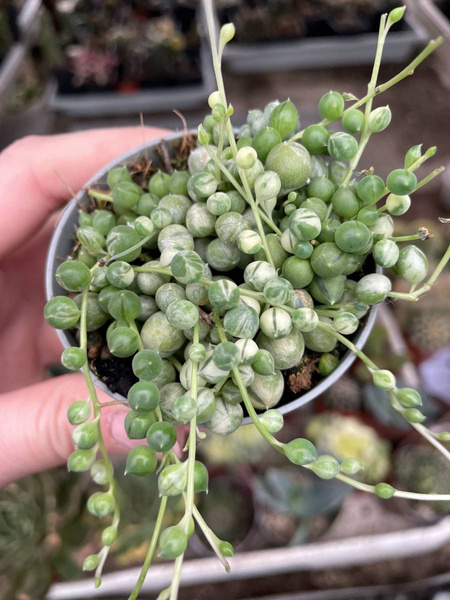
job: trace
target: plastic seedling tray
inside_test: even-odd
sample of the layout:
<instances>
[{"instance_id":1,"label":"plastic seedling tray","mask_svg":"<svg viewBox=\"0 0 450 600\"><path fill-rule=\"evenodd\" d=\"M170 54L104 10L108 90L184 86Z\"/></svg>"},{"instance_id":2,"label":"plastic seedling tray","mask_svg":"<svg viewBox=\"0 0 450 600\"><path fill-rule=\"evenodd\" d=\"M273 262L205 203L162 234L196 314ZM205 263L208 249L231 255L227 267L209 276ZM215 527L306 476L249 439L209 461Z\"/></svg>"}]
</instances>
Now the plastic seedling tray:
<instances>
[{"instance_id":1,"label":"plastic seedling tray","mask_svg":"<svg viewBox=\"0 0 450 600\"><path fill-rule=\"evenodd\" d=\"M202 80L200 83L141 90L127 94L115 92L92 92L81 94L60 94L56 85L48 101L48 108L62 115L70 117L88 117L130 115L128 114L167 112L172 109L184 110L195 108L204 103L208 96L215 88L214 74L210 57L209 47L205 32L203 6L199 10L199 32L201 40L200 56Z\"/></svg>"},{"instance_id":2,"label":"plastic seedling tray","mask_svg":"<svg viewBox=\"0 0 450 600\"><path fill-rule=\"evenodd\" d=\"M235 558L230 559L231 573L227 574L216 557L186 561L181 579L181 586L187 586L225 582L235 580L241 580L302 571L317 571L322 569L358 566L396 558L418 556L438 549L450 541L450 516L433 525L385 534L353 537L346 539L285 548L264 550L238 554ZM45 600L71 600L88 598L115 597L126 595L130 592L140 572L140 568L134 568L103 575L101 588L94 589L92 579L77 582L59 583L52 586ZM142 593L154 593L168 586L172 580L173 564L155 564L152 569L142 589ZM219 587L217 593L220 598Z\"/></svg>"},{"instance_id":3,"label":"plastic seedling tray","mask_svg":"<svg viewBox=\"0 0 450 600\"><path fill-rule=\"evenodd\" d=\"M372 64L376 49L377 33L366 33L368 34L313 37L291 41L254 44L230 43L225 49L223 62L228 71L236 73L255 73L268 72L276 70L306 69L318 67L333 67ZM383 63L398 63L405 62L417 47L423 45L427 37L425 30L414 17L405 15L405 29L391 32L385 44L383 55Z\"/></svg>"},{"instance_id":4,"label":"plastic seedling tray","mask_svg":"<svg viewBox=\"0 0 450 600\"><path fill-rule=\"evenodd\" d=\"M39 16L40 0L27 0L21 10L17 18L18 27L20 32L18 41L12 45L1 63L0 72L0 104L6 100L20 72L20 68L27 54L29 49L36 39L39 32L40 22Z\"/></svg>"}]
</instances>

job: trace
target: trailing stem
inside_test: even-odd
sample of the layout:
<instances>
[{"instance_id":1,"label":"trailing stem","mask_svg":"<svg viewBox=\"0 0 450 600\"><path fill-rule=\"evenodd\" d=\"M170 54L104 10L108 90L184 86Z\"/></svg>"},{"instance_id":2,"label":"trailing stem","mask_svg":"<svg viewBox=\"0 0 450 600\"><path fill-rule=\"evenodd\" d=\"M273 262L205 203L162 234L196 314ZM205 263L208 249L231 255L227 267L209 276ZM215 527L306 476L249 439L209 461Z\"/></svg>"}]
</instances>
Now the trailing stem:
<instances>
[{"instance_id":1,"label":"trailing stem","mask_svg":"<svg viewBox=\"0 0 450 600\"><path fill-rule=\"evenodd\" d=\"M141 590L151 564L156 548L166 508L168 497L164 495L161 499L157 517L148 550L142 567L137 581L128 599L129 600L136 600Z\"/></svg>"},{"instance_id":2,"label":"trailing stem","mask_svg":"<svg viewBox=\"0 0 450 600\"><path fill-rule=\"evenodd\" d=\"M285 454L285 445L272 436L261 422L251 402L246 388L243 382L238 369L237 368L232 371L242 396L244 404L254 425L265 440L276 450L282 454ZM372 370L377 370L377 366L361 351L351 342L346 338L337 332L330 326L323 322L319 322L319 326L333 335L350 349ZM450 494L424 494L395 490L392 496L416 500L439 501L446 501L450 500ZM357 489L376 494L376 486L365 484L351 478L343 474L338 473L335 478ZM218 328L219 334L221 341L227 340L220 318L216 316L214 320ZM433 437L433 443L437 448L438 442ZM422 433L423 426L420 426L417 430ZM305 468L309 469L309 465L304 465ZM424 436L429 440L429 435Z\"/></svg>"},{"instance_id":3,"label":"trailing stem","mask_svg":"<svg viewBox=\"0 0 450 600\"><path fill-rule=\"evenodd\" d=\"M393 408L399 412L421 435L444 455L446 459L450 461L450 453L433 435L427 428L419 423L413 423L405 418L405 410L395 398L395 389L389 392L389 394ZM376 364L372 361L348 339L334 330L334 328L326 323L319 321L318 326L325 331L331 334L344 345L355 353L366 366L371 373L379 370Z\"/></svg>"},{"instance_id":4,"label":"trailing stem","mask_svg":"<svg viewBox=\"0 0 450 600\"><path fill-rule=\"evenodd\" d=\"M227 109L227 99L223 80L220 57L218 52L214 20L212 0L207 0L205 8L208 28L212 53L212 58L217 86L223 104ZM240 193L246 199L252 210L258 231L262 241L262 245L268 262L274 267L274 264L267 241L261 219L260 213L256 204L244 169L238 169L243 184L243 188ZM227 115L226 120L226 129L228 136L231 149L234 157L238 153L233 128L230 120ZM220 163L220 159L216 160Z\"/></svg>"},{"instance_id":5,"label":"trailing stem","mask_svg":"<svg viewBox=\"0 0 450 600\"><path fill-rule=\"evenodd\" d=\"M371 134L369 127L369 119L376 85L380 67L384 44L389 30L389 25L386 25L387 15L385 14L381 17L380 22L376 53L370 81L368 85L368 94L369 98L366 103L365 108L365 115L364 126L361 134L357 153L350 162L348 169L341 186L345 186L349 181L357 165L370 138Z\"/></svg>"},{"instance_id":6,"label":"trailing stem","mask_svg":"<svg viewBox=\"0 0 450 600\"><path fill-rule=\"evenodd\" d=\"M347 108L344 113L352 109L356 109L362 106L375 97L379 95L404 79L413 74L416 67L418 66L433 52L443 43L444 39L442 36L430 41L424 49L414 60L395 76L383 84L379 85L370 93L368 93L362 98ZM296 141L301 139L305 130L302 130L291 137L289 141ZM340 119L324 119L317 124L327 126Z\"/></svg>"},{"instance_id":7,"label":"trailing stem","mask_svg":"<svg viewBox=\"0 0 450 600\"><path fill-rule=\"evenodd\" d=\"M120 515L119 500L117 496L117 489L114 477L114 469L107 453L101 428L101 422L100 420L101 406L92 380L88 361L83 367L83 373L89 392L94 419L96 423L98 442L97 442L99 451L105 466L109 490L114 499L114 510L112 524L117 530L120 520ZM87 317L89 286L86 286L82 294L81 312L80 321L80 348L87 353ZM110 546L104 546L100 552L100 561L95 573L95 584L97 588L100 585L103 566L109 551Z\"/></svg>"},{"instance_id":8,"label":"trailing stem","mask_svg":"<svg viewBox=\"0 0 450 600\"><path fill-rule=\"evenodd\" d=\"M184 529L187 536L192 517L194 505L194 490L195 468L197 438L197 418L195 414L190 423L189 428L187 468L187 485L185 497L185 514L183 518ZM177 558L175 562L173 578L170 588L170 600L177 600L182 566L184 557L184 553ZM198 363L194 362L192 365L192 369L190 395L196 402L198 395L197 377L198 367ZM199 338L198 323L194 326L193 333L193 343L199 343Z\"/></svg>"}]
</instances>

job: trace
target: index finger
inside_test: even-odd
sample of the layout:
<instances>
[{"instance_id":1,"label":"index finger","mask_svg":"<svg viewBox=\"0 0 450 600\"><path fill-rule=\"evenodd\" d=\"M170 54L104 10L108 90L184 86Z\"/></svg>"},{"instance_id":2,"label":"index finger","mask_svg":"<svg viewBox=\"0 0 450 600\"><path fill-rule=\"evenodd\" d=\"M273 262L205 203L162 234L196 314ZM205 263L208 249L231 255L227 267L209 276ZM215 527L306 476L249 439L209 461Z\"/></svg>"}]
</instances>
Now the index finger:
<instances>
[{"instance_id":1,"label":"index finger","mask_svg":"<svg viewBox=\"0 0 450 600\"><path fill-rule=\"evenodd\" d=\"M70 188L75 192L79 191L87 180L103 166L122 153L151 139L161 137L166 134L167 130L152 128L133 127L127 128L101 129L49 136L34 136L25 138L16 142L4 150L0 155L0 213L2 217L0 223L0 258L12 252L37 231L45 222L49 215L71 198Z\"/></svg>"}]
</instances>

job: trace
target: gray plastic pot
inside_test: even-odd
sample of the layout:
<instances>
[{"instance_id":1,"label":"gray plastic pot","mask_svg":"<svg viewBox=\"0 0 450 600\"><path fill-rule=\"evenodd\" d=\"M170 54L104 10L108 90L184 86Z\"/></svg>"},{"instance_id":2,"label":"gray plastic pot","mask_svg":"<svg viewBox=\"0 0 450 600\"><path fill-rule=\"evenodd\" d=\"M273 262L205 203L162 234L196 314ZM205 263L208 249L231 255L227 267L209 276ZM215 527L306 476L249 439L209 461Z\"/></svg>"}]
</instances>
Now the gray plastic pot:
<instances>
[{"instance_id":1,"label":"gray plastic pot","mask_svg":"<svg viewBox=\"0 0 450 600\"><path fill-rule=\"evenodd\" d=\"M64 257L68 256L73 250L74 233L78 222L78 211L80 206L86 205L91 201L87 193L83 188L65 208L55 229L49 248L46 266L46 294L48 300L57 295L66 294L56 281L55 272ZM357 356L349 350L344 356L338 367L332 373L309 391L283 406L278 407L281 413L286 414L308 403L319 396L331 386L349 369ZM106 183L107 173L114 167L134 162L145 154L156 166L160 161L155 150L161 139L155 139L120 156L98 172L85 184L84 188L99 184ZM376 307L372 307L366 318L366 322L358 331L353 341L360 350L367 340L373 327L376 316ZM62 344L66 348L76 344L75 337L67 330L58 330L57 332ZM124 397L117 393L113 393L92 373L93 379L96 385L114 399L123 401ZM164 137L170 153L182 134L177 132ZM249 424L251 420L247 416L242 423Z\"/></svg>"}]
</instances>

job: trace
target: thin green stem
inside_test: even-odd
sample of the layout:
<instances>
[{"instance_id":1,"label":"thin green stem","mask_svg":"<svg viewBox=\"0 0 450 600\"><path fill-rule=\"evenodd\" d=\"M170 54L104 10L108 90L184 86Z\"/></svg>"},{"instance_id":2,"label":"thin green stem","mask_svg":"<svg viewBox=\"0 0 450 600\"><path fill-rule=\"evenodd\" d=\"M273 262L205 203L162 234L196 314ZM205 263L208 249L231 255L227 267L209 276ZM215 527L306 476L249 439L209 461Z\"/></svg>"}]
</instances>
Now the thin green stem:
<instances>
[{"instance_id":1,"label":"thin green stem","mask_svg":"<svg viewBox=\"0 0 450 600\"><path fill-rule=\"evenodd\" d=\"M398 237L392 236L394 237L388 238L392 241L397 242L404 242L417 240L421 240L422 236L419 234L410 234L412 235L402 236L396 236Z\"/></svg>"},{"instance_id":2,"label":"thin green stem","mask_svg":"<svg viewBox=\"0 0 450 600\"><path fill-rule=\"evenodd\" d=\"M430 277L426 283L420 288L416 290L415 295L420 295L424 293L429 290L436 281L443 270L449 261L450 259L450 244L446 251Z\"/></svg>"},{"instance_id":3,"label":"thin green stem","mask_svg":"<svg viewBox=\"0 0 450 600\"><path fill-rule=\"evenodd\" d=\"M450 462L450 453L436 438L430 430L421 424L412 424L413 427L432 445L446 458L446 460Z\"/></svg>"},{"instance_id":4,"label":"thin green stem","mask_svg":"<svg viewBox=\"0 0 450 600\"><path fill-rule=\"evenodd\" d=\"M132 252L140 248L154 236L154 232L141 240L138 243L131 247L123 251L112 256L106 261L106 265L107 265L113 261L123 257Z\"/></svg>"},{"instance_id":5,"label":"thin green stem","mask_svg":"<svg viewBox=\"0 0 450 600\"><path fill-rule=\"evenodd\" d=\"M96 424L98 440L97 444L103 461L105 466L109 491L115 500L115 505L112 522L112 526L118 527L120 520L120 512L119 501L114 474L114 469L107 453L102 432L100 419L101 409L101 403L99 402L95 387L92 380L88 361L86 362L82 370L89 393L94 419L93 419ZM82 291L82 297L80 321L80 348L87 352L87 314L88 308L89 286ZM96 586L100 585L102 568L109 552L110 546L104 546L100 553L100 562L95 573L95 578Z\"/></svg>"},{"instance_id":6,"label":"thin green stem","mask_svg":"<svg viewBox=\"0 0 450 600\"><path fill-rule=\"evenodd\" d=\"M433 147L428 148L426 152L411 165L408 167L408 171L414 172L415 171L425 162L436 154L437 147L433 145Z\"/></svg>"},{"instance_id":7,"label":"thin green stem","mask_svg":"<svg viewBox=\"0 0 450 600\"><path fill-rule=\"evenodd\" d=\"M249 399L246 388L244 386L238 369L233 370L234 375L248 412L254 424L260 433L268 443L281 453L285 454L283 445L270 434L260 422L256 413ZM377 369L377 366L357 348L357 347L327 324L319 322L319 326L333 334L340 341L350 349L371 369ZM437 494L421 494L396 490L394 495L398 497L419 500L445 501L450 500L450 494L445 495ZM368 485L355 480L345 475L339 473L334 477L351 486L366 492L375 493L375 486ZM216 320L220 335L222 340L220 319Z\"/></svg>"},{"instance_id":8,"label":"thin green stem","mask_svg":"<svg viewBox=\"0 0 450 600\"><path fill-rule=\"evenodd\" d=\"M243 400L244 404L251 419L256 428L264 439L281 454L285 454L284 449L284 445L268 432L265 426L261 422L251 402L246 388L243 382L238 368L234 368L233 371L234 376Z\"/></svg>"},{"instance_id":9,"label":"thin green stem","mask_svg":"<svg viewBox=\"0 0 450 600\"><path fill-rule=\"evenodd\" d=\"M213 66L218 90L224 106L227 107L227 101L221 66L221 62L217 46L212 0L208 0L205 5L207 25L209 32ZM239 168L239 173L243 184L244 192L243 196L250 205L255 219L258 232L262 240L262 245L268 262L274 267L274 264L262 225L260 213L255 203L246 175L245 170ZM237 153L237 147L231 120L227 119L226 124L229 141L234 157Z\"/></svg>"},{"instance_id":10,"label":"thin green stem","mask_svg":"<svg viewBox=\"0 0 450 600\"><path fill-rule=\"evenodd\" d=\"M442 445L440 441L436 439L433 433L426 427L422 424L418 423L412 423L408 421L409 424L432 445L443 455L446 460L450 462L450 452ZM392 390L389 395L392 407L403 416L405 409L396 398L394 393Z\"/></svg>"},{"instance_id":11,"label":"thin green stem","mask_svg":"<svg viewBox=\"0 0 450 600\"><path fill-rule=\"evenodd\" d=\"M247 411L255 426L264 439L272 446L281 453L284 454L284 445L268 432L266 428L260 420L251 402L246 388L243 382L238 368L233 369L233 373ZM219 336L222 342L228 341L220 318L216 314L213 319L218 329Z\"/></svg>"},{"instance_id":12,"label":"thin green stem","mask_svg":"<svg viewBox=\"0 0 450 600\"><path fill-rule=\"evenodd\" d=\"M274 267L274 262L269 248L264 229L262 224L259 210L257 206L253 197L252 192L249 185L246 174L244 169L239 169L239 173L243 182L244 187L245 191L245 197L251 208L253 213L258 231L262 241L262 246L266 256L267 261Z\"/></svg>"},{"instance_id":13,"label":"thin green stem","mask_svg":"<svg viewBox=\"0 0 450 600\"><path fill-rule=\"evenodd\" d=\"M225 135L226 121L229 117L225 117L224 121L220 124L220 133L219 142L217 146L217 151L216 155L218 160L220 161L222 155ZM216 177L219 181L220 179L220 169L216 162Z\"/></svg>"},{"instance_id":14,"label":"thin green stem","mask_svg":"<svg viewBox=\"0 0 450 600\"><path fill-rule=\"evenodd\" d=\"M108 194L94 189L88 189L88 195L98 200L109 202L113 202L112 194Z\"/></svg>"},{"instance_id":15,"label":"thin green stem","mask_svg":"<svg viewBox=\"0 0 450 600\"><path fill-rule=\"evenodd\" d=\"M227 108L227 102L225 88L221 68L221 62L218 50L216 36L216 31L214 17L212 0L207 0L205 4L205 8L207 27L209 35L213 66L218 90L222 98L223 105Z\"/></svg>"},{"instance_id":16,"label":"thin green stem","mask_svg":"<svg viewBox=\"0 0 450 600\"><path fill-rule=\"evenodd\" d=\"M168 359L175 367L180 373L183 367L183 366L180 361L173 356L169 356Z\"/></svg>"},{"instance_id":17,"label":"thin green stem","mask_svg":"<svg viewBox=\"0 0 450 600\"><path fill-rule=\"evenodd\" d=\"M229 171L217 157L216 155L210 147L209 145L204 146L211 159L233 185L238 192L244 197L245 196L245 192L243 188Z\"/></svg>"},{"instance_id":18,"label":"thin green stem","mask_svg":"<svg viewBox=\"0 0 450 600\"><path fill-rule=\"evenodd\" d=\"M150 567L156 548L166 508L168 497L164 495L161 499L158 513L149 547L139 576L137 581L128 599L129 600L135 600L137 599Z\"/></svg>"},{"instance_id":19,"label":"thin green stem","mask_svg":"<svg viewBox=\"0 0 450 600\"><path fill-rule=\"evenodd\" d=\"M150 272L171 275L170 269L162 267L156 266L143 266L141 267L133 267L134 271L138 273L143 272L141 273ZM264 296L262 292L258 292L244 288L240 288L240 293L246 296L262 301L264 301ZM203 285L208 286L213 285L214 281L202 278L197 282Z\"/></svg>"},{"instance_id":20,"label":"thin green stem","mask_svg":"<svg viewBox=\"0 0 450 600\"><path fill-rule=\"evenodd\" d=\"M365 120L363 129L361 134L357 153L350 161L348 169L343 181L340 187L345 186L349 181L357 165L370 138L371 134L369 127L369 117L371 112L374 93L380 68L384 44L389 28L386 24L387 15L383 14L380 20L380 23L377 44L376 53L370 81L368 85L368 94L369 98L365 106Z\"/></svg>"},{"instance_id":21,"label":"thin green stem","mask_svg":"<svg viewBox=\"0 0 450 600\"><path fill-rule=\"evenodd\" d=\"M369 369L378 369L377 365L372 361L354 344L344 336L339 333L330 325L319 320L318 326L325 331L332 334L335 338L356 354L364 363Z\"/></svg>"},{"instance_id":22,"label":"thin green stem","mask_svg":"<svg viewBox=\"0 0 450 600\"><path fill-rule=\"evenodd\" d=\"M334 330L334 328L327 324L320 321L319 322L318 326L332 334L343 344L354 352L364 363L370 371L378 370L377 365L372 361L348 339ZM424 426L411 423L412 426L420 433L450 461L450 454L433 436L429 435L427 430ZM391 405L404 416L404 409L396 399L393 392L390 392ZM412 497L411 495L405 496L410 493L402 491L403 497ZM450 258L450 245L448 251ZM344 481L343 477L337 477ZM366 488L358 488L362 490ZM427 496L425 493L423 496Z\"/></svg>"},{"instance_id":23,"label":"thin green stem","mask_svg":"<svg viewBox=\"0 0 450 600\"><path fill-rule=\"evenodd\" d=\"M240 195L248 201L248 198L246 192L243 187L239 184L235 178L217 157L215 153L211 149L209 146L204 146L208 154L216 165L223 173L226 177L233 185ZM255 204L255 209L258 213L261 219L268 224L277 235L281 236L282 232L264 212ZM250 190L251 197L253 201L253 197Z\"/></svg>"},{"instance_id":24,"label":"thin green stem","mask_svg":"<svg viewBox=\"0 0 450 600\"><path fill-rule=\"evenodd\" d=\"M187 534L189 529L190 521L192 517L194 504L194 492L196 448L197 441L196 437L197 427L197 418L196 415L190 420L188 442L189 446L187 462L187 484L185 497L186 501L184 520L185 533ZM177 600L179 587L182 566L184 558L184 553L176 559L174 568L173 577L170 589L170 600ZM198 391L197 380L198 363L194 362L192 365L192 369L190 395L197 402ZM199 343L198 323L194 326L193 333L193 343Z\"/></svg>"},{"instance_id":25,"label":"thin green stem","mask_svg":"<svg viewBox=\"0 0 450 600\"><path fill-rule=\"evenodd\" d=\"M395 497L424 501L450 501L450 494L428 494L409 492L396 490L394 494ZM371 493L375 493L375 486L369 485L355 480L343 474L338 473L335 478L357 489Z\"/></svg>"},{"instance_id":26,"label":"thin green stem","mask_svg":"<svg viewBox=\"0 0 450 600\"><path fill-rule=\"evenodd\" d=\"M417 183L415 187L414 192L421 188L428 183L433 179L439 175L445 170L445 166L440 166L442 167L437 168L434 170L427 176Z\"/></svg>"},{"instance_id":27,"label":"thin green stem","mask_svg":"<svg viewBox=\"0 0 450 600\"><path fill-rule=\"evenodd\" d=\"M373 92L367 94L362 98L348 107L344 112L344 114L350 110L358 108L362 106L375 97L384 92L407 77L413 74L416 67L418 66L433 52L443 43L444 39L442 36L430 41L423 51L410 63L401 71L395 76L383 84L377 86ZM327 126L340 119L324 119L317 124ZM303 129L289 139L289 142L299 140L302 136L305 130Z\"/></svg>"},{"instance_id":28,"label":"thin green stem","mask_svg":"<svg viewBox=\"0 0 450 600\"><path fill-rule=\"evenodd\" d=\"M439 37L430 41L421 53L419 53L417 57L395 76L383 84L380 85L375 88L375 95L378 95L384 92L407 77L412 75L417 66L418 66L433 52L444 42L444 38L440 35ZM366 102L365 97L355 104L352 108L357 108Z\"/></svg>"},{"instance_id":29,"label":"thin green stem","mask_svg":"<svg viewBox=\"0 0 450 600\"><path fill-rule=\"evenodd\" d=\"M193 516L209 543L211 547L223 565L227 573L230 573L230 565L221 552L218 546L218 538L211 529L206 523L196 506L194 504L193 511Z\"/></svg>"},{"instance_id":30,"label":"thin green stem","mask_svg":"<svg viewBox=\"0 0 450 600\"><path fill-rule=\"evenodd\" d=\"M406 301L415 302L419 299L414 295L416 294L412 294L404 292L398 292L392 291L388 293L388 297L391 298L396 299L400 299Z\"/></svg>"}]
</instances>

